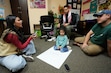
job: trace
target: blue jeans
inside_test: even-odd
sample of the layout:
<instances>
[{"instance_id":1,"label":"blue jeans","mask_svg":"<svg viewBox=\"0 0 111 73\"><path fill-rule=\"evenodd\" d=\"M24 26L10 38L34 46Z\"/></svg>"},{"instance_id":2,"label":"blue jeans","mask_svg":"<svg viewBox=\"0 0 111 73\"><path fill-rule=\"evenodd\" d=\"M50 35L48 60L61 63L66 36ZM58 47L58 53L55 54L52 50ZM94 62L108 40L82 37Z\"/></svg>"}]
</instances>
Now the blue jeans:
<instances>
[{"instance_id":1,"label":"blue jeans","mask_svg":"<svg viewBox=\"0 0 111 73\"><path fill-rule=\"evenodd\" d=\"M26 63L26 61L20 54L19 56L15 55L8 55L10 56L0 57L0 64L4 66L10 70L10 71L15 72L25 67Z\"/></svg>"},{"instance_id":2,"label":"blue jeans","mask_svg":"<svg viewBox=\"0 0 111 73\"><path fill-rule=\"evenodd\" d=\"M26 55L31 55L35 53L36 53L36 51L33 41L31 40L27 47L25 49L24 48L22 52L25 52Z\"/></svg>"},{"instance_id":3,"label":"blue jeans","mask_svg":"<svg viewBox=\"0 0 111 73\"><path fill-rule=\"evenodd\" d=\"M59 50L62 52L67 52L68 50L67 46L64 47ZM58 50L58 48L55 44L54 49L54 50Z\"/></svg>"},{"instance_id":4,"label":"blue jeans","mask_svg":"<svg viewBox=\"0 0 111 73\"><path fill-rule=\"evenodd\" d=\"M10 71L15 72L16 72L21 69L25 67L26 65L27 64L25 59L20 55L19 56L14 54L15 55L4 56L6 57L0 57L0 64L4 66L10 70ZM25 54L27 55L31 55L35 53L36 53L35 47L33 41L30 41L30 42L27 47L22 51L27 53Z\"/></svg>"}]
</instances>

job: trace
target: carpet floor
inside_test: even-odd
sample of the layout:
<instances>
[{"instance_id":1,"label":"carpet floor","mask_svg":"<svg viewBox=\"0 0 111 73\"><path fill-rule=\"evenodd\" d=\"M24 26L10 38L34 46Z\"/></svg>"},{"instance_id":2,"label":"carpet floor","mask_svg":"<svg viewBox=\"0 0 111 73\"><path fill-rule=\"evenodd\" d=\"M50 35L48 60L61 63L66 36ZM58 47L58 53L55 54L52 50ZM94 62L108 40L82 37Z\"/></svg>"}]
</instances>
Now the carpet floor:
<instances>
[{"instance_id":1,"label":"carpet floor","mask_svg":"<svg viewBox=\"0 0 111 73\"><path fill-rule=\"evenodd\" d=\"M111 58L106 55L108 54L104 53L103 53L97 56L88 56L82 52L80 48L76 46L74 46L72 45L73 41L71 40L70 39L70 44L68 44L72 47L72 51L71 53L68 57L64 63L61 67L60 69L57 69L51 66L37 58L35 57L37 56L45 51L54 45L55 43L54 41L50 42L47 42L43 39L35 38L37 39L34 39L35 46L37 50L37 52L38 53L34 54L33 58L34 56L35 60L34 62L27 62L27 66L20 72L18 73L111 73ZM9 70L4 67L0 65L0 73L12 73ZM69 72L67 71L66 70L64 66L64 64L67 64L69 66L70 70Z\"/></svg>"}]
</instances>

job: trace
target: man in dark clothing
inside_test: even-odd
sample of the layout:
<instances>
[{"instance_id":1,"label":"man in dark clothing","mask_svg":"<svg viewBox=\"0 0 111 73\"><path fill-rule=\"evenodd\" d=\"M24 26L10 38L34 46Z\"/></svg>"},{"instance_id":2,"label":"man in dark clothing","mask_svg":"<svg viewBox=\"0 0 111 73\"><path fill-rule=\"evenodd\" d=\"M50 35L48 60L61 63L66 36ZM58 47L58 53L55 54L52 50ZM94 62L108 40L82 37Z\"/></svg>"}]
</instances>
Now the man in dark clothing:
<instances>
[{"instance_id":1,"label":"man in dark clothing","mask_svg":"<svg viewBox=\"0 0 111 73\"><path fill-rule=\"evenodd\" d=\"M60 18L59 25L58 23L54 30L55 34L57 30L55 29L62 27L60 26L65 26L66 28L66 33L69 39L70 39L71 31L71 30L76 22L76 18L74 13L71 13L71 11L70 6L66 5L64 7L64 14L62 14Z\"/></svg>"}]
</instances>

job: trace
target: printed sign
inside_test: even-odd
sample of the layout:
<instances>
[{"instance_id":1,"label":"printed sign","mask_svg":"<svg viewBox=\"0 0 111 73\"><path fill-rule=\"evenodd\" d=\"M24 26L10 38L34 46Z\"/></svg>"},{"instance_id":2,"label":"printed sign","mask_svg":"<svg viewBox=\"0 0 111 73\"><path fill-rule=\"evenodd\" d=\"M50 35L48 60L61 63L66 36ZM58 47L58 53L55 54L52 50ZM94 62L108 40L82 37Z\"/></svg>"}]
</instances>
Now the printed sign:
<instances>
[{"instance_id":1,"label":"printed sign","mask_svg":"<svg viewBox=\"0 0 111 73\"><path fill-rule=\"evenodd\" d=\"M4 19L4 14L5 16L4 12L4 9L2 8L0 8L0 20Z\"/></svg>"}]
</instances>

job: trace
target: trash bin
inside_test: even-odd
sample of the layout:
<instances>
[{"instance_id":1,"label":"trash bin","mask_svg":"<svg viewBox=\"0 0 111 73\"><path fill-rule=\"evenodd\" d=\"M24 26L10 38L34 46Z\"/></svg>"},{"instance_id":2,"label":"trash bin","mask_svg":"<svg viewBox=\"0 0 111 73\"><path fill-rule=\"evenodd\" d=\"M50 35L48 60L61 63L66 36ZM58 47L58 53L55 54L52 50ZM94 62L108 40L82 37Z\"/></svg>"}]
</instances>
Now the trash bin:
<instances>
[{"instance_id":1,"label":"trash bin","mask_svg":"<svg viewBox=\"0 0 111 73\"><path fill-rule=\"evenodd\" d=\"M36 33L37 31L37 36L40 37L41 35L41 30L35 30Z\"/></svg>"}]
</instances>

